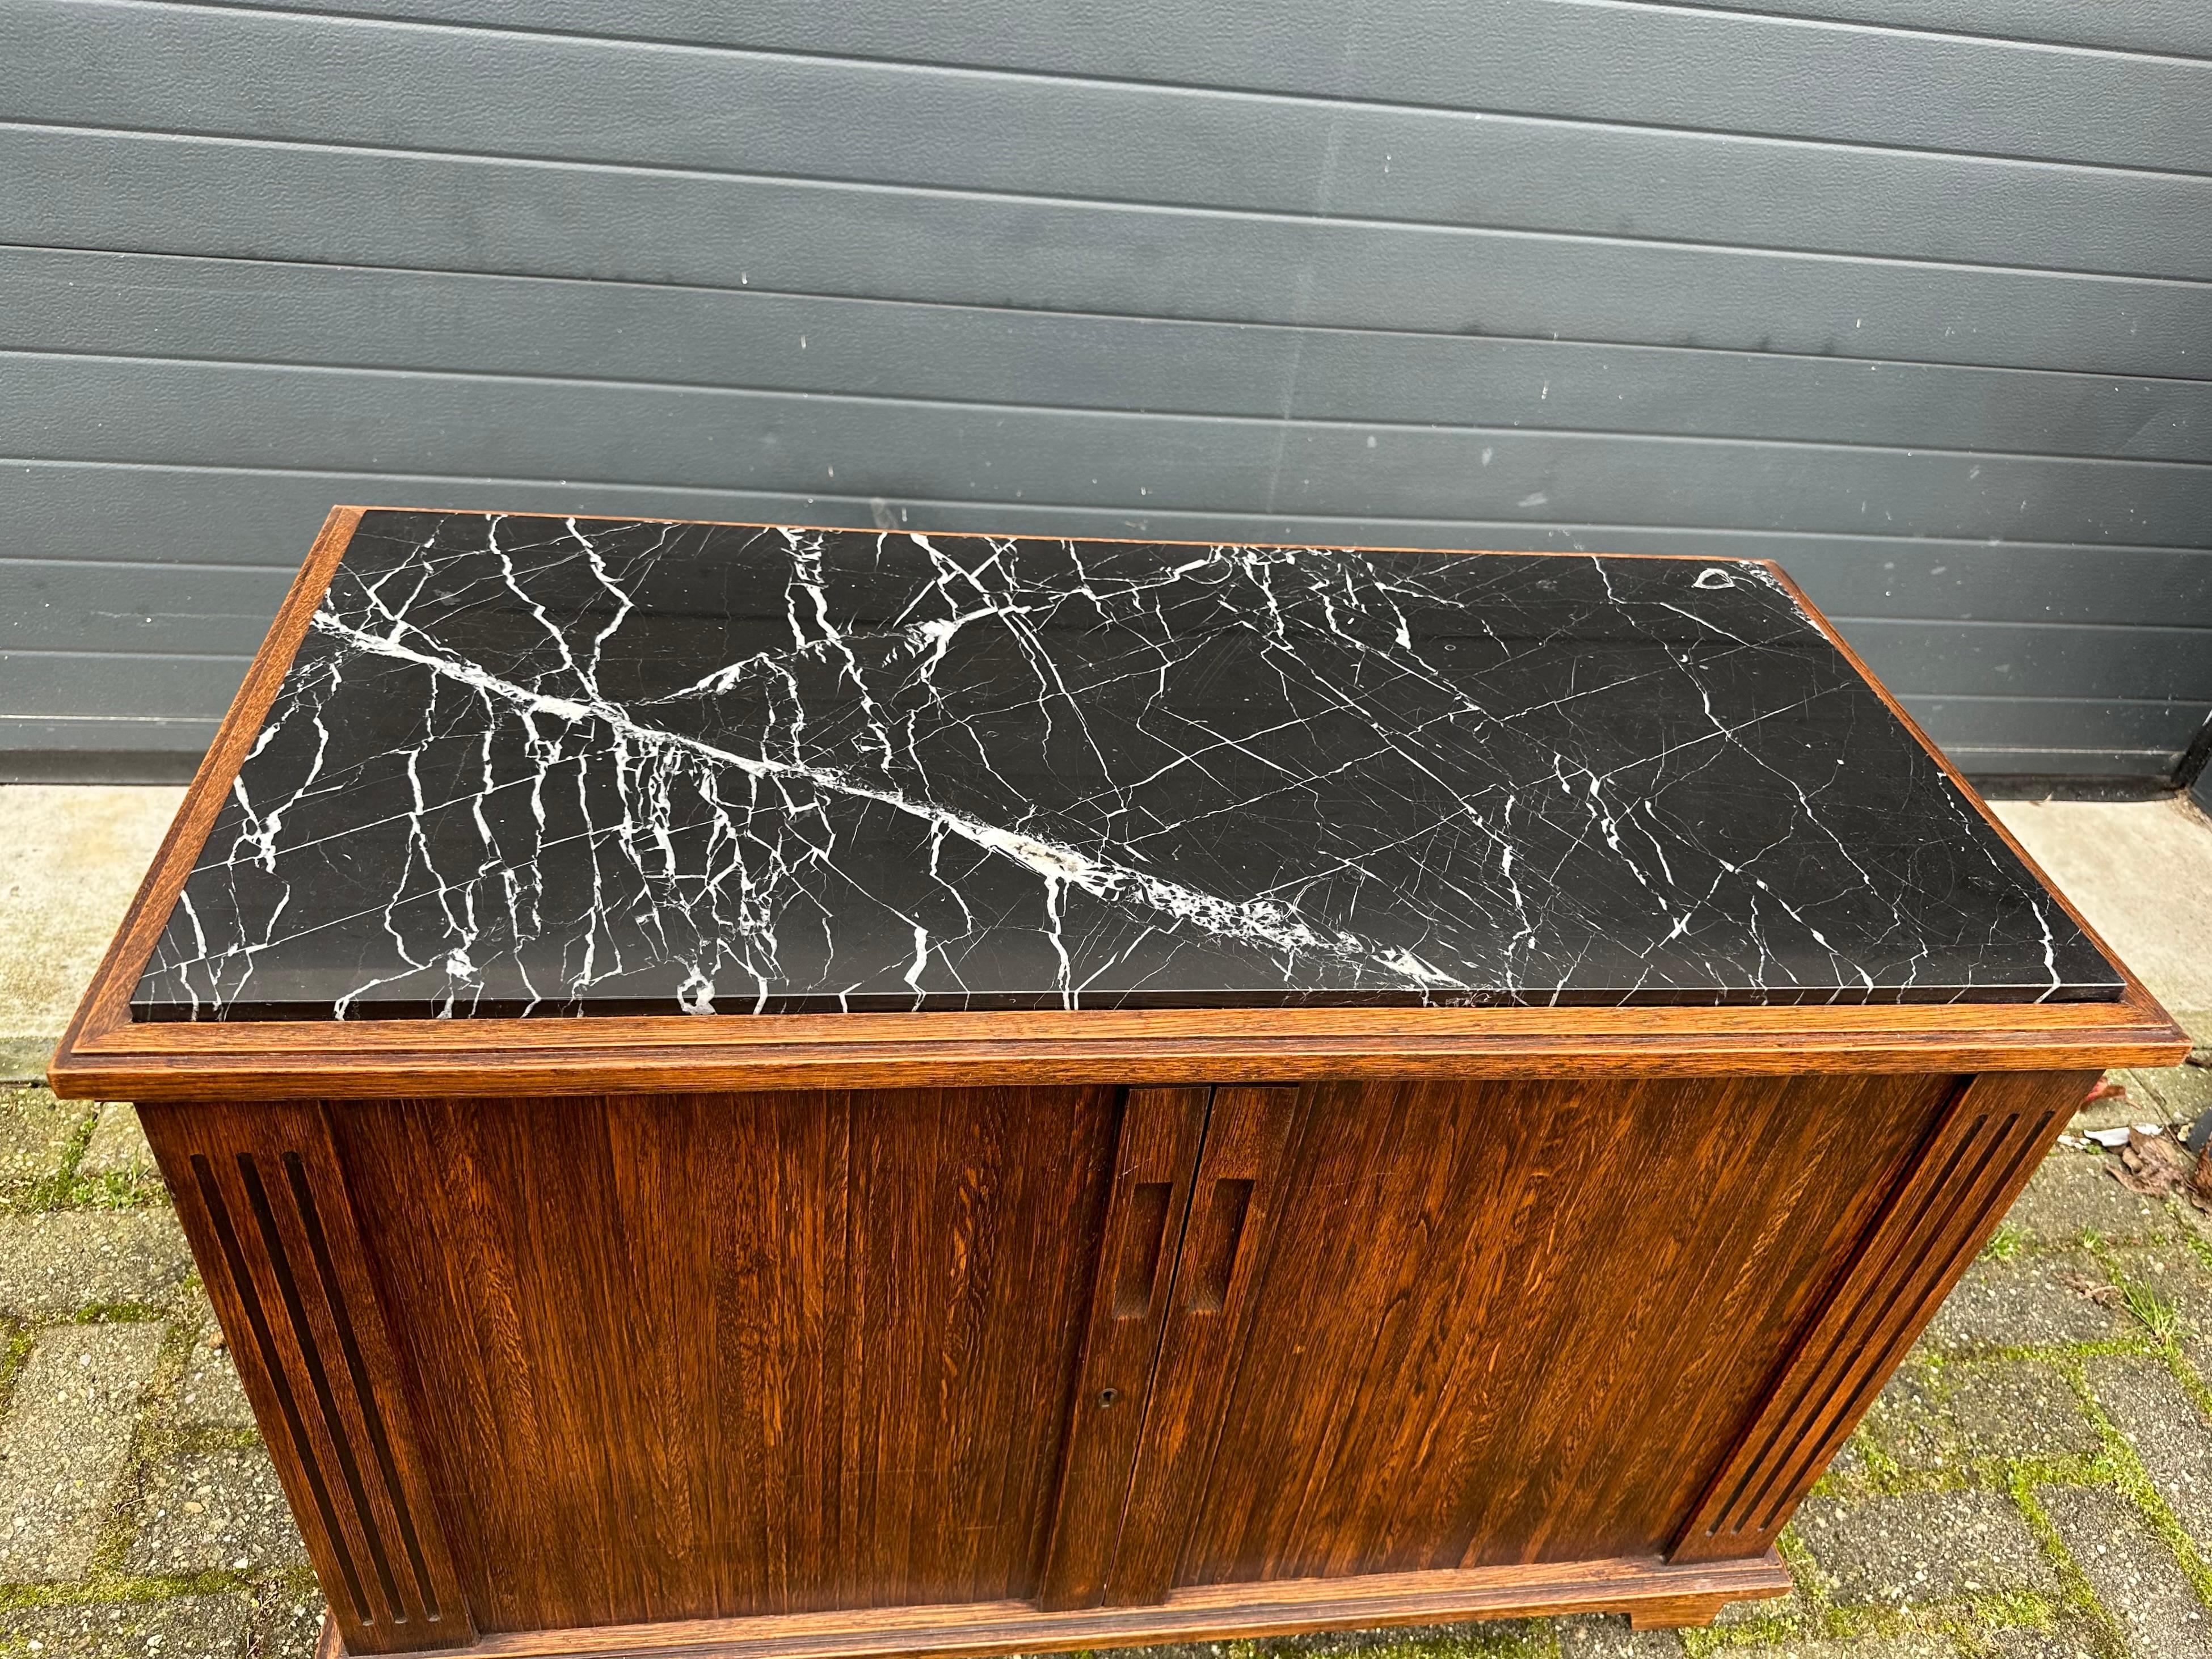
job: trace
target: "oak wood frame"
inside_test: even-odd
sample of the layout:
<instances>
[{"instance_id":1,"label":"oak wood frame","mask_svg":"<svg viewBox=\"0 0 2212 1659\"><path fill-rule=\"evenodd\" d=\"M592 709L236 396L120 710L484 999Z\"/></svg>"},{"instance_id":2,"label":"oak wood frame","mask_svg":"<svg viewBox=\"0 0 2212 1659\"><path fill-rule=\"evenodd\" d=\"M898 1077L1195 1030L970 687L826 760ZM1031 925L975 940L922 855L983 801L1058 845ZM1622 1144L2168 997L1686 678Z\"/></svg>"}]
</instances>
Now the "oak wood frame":
<instances>
[{"instance_id":1,"label":"oak wood frame","mask_svg":"<svg viewBox=\"0 0 2212 1659\"><path fill-rule=\"evenodd\" d=\"M347 1182L321 1108L301 1103L256 1107L256 1133L242 1144L216 1113L149 1102L142 1116L246 1389L317 1574L356 1653L382 1653L472 1642L476 1634L466 1595L457 1577L400 1366L362 1243Z\"/></svg>"},{"instance_id":2,"label":"oak wood frame","mask_svg":"<svg viewBox=\"0 0 2212 1659\"><path fill-rule=\"evenodd\" d=\"M432 1659L620 1659L626 1656L714 1656L715 1659L926 1659L1255 1638L1317 1630L1607 1612L1626 1612L1638 1630L1707 1624L1727 1602L1787 1595L1791 1583L1787 1567L1773 1553L1752 1560L1680 1566L1654 1559L1626 1559L1559 1565L1512 1566L1177 1589L1161 1606L1047 1612L1019 1601L587 1627L484 1636L469 1648L422 1650ZM348 1659L334 1622L325 1620L315 1659Z\"/></svg>"},{"instance_id":3,"label":"oak wood frame","mask_svg":"<svg viewBox=\"0 0 2212 1659\"><path fill-rule=\"evenodd\" d=\"M204 1265L230 1255L216 1302L296 1509L307 1521L321 1580L352 1612L325 1626L324 1659L391 1648L504 1656L713 1653L736 1659L1006 1652L1274 1633L1323 1627L1614 1608L1643 1625L1705 1622L1729 1600L1784 1592L1790 1577L1769 1547L1773 1535L2001 1215L2099 1069L2178 1061L2188 1041L2131 974L2116 1003L1715 1007L1169 1011L133 1024L128 998L363 510L340 507L326 520L53 1061L58 1093L149 1102L149 1127ZM1826 1291L1668 1557L1166 1589L1171 1563L1115 1564L1091 1537L1053 1537L1039 1604L987 1602L488 1634L468 1644L434 1494L425 1494L404 1395L316 1101L1109 1083L1152 1096L1164 1145L1191 1146L1193 1095L1232 1108L1190 1179L1170 1176L1167 1232L1179 1239L1227 1158L1261 1170L1279 1152L1281 1085L1319 1080L1784 1075L1937 1073L1962 1079L1918 1156ZM193 1161L195 1107L265 1102L271 1133L313 1147L289 1177L313 1196L258 1217L264 1244L226 1245L210 1196L261 1205L229 1170L204 1173ZM1240 1311L1232 1291L1209 1324L1163 1304L1171 1260L1155 1280L1141 1329L1164 1343L1233 1345ZM360 1514L384 1525L383 1607L416 1625L398 1632L359 1616L379 1593L362 1575L380 1546L313 1491L309 1466L341 1472ZM1776 569L1799 603L2039 879L2042 872L1810 603ZM1201 1400L1153 1401L1142 1434L1207 1437ZM233 1278L289 1298L257 1326ZM339 1443L380 1408L392 1448ZM456 1626L431 1650L421 1615L434 1594ZM1133 1492L1131 1505L1179 1513L1188 1492ZM1097 1606L1109 1571L1125 1599L1165 1594L1150 1606ZM1111 1358L1095 1323L1078 1388ZM402 1513L411 1513L410 1572L392 1567ZM302 1228L312 1208L329 1231L325 1262ZM299 1420L302 1388L315 1392L325 1424ZM1080 1431L1070 1430L1069 1468L1085 1454Z\"/></svg>"}]
</instances>

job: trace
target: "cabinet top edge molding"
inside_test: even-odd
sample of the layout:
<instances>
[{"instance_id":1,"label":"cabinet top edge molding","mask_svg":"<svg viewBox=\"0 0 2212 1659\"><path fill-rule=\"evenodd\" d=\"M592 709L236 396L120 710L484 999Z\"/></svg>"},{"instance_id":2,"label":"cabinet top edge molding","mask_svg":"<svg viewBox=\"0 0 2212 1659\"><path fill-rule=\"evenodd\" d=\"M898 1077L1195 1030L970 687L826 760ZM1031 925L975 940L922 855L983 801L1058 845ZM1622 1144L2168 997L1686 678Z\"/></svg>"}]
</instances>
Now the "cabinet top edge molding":
<instances>
[{"instance_id":1,"label":"cabinet top edge molding","mask_svg":"<svg viewBox=\"0 0 2212 1659\"><path fill-rule=\"evenodd\" d=\"M1737 559L1109 542L340 507L326 520L53 1065L64 1092L247 1096L677 1087L880 1086L882 1080L1184 1080L1626 1065L1652 1070L2155 1064L2186 1044L1784 572Z\"/></svg>"}]
</instances>

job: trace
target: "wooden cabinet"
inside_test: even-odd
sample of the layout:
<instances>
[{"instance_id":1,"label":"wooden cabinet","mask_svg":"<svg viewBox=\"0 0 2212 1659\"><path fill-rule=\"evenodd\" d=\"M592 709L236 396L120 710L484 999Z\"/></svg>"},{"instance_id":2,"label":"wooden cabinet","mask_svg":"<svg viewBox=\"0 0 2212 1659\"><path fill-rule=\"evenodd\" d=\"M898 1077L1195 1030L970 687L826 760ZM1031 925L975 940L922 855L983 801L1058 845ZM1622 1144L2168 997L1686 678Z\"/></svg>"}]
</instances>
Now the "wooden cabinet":
<instances>
[{"instance_id":1,"label":"wooden cabinet","mask_svg":"<svg viewBox=\"0 0 2212 1659\"><path fill-rule=\"evenodd\" d=\"M2075 1072L1310 1082L1301 1085L1054 1086L147 1105L144 1117L349 1650L593 1651L607 1640L894 1651L1117 1640L1579 1606L1626 1606L1644 1620L1707 1617L1723 1598L1779 1591L1772 1536L1997 1218L2093 1076Z\"/></svg>"},{"instance_id":2,"label":"wooden cabinet","mask_svg":"<svg viewBox=\"0 0 2212 1659\"><path fill-rule=\"evenodd\" d=\"M1753 562L1097 544L339 508L301 573L52 1070L61 1093L137 1102L329 1604L325 1659L378 1653L818 1659L1040 1651L1585 1609L1678 1624L1789 1586L1774 1539L2104 1066L2171 1063L2186 1045L1778 572Z\"/></svg>"}]
</instances>

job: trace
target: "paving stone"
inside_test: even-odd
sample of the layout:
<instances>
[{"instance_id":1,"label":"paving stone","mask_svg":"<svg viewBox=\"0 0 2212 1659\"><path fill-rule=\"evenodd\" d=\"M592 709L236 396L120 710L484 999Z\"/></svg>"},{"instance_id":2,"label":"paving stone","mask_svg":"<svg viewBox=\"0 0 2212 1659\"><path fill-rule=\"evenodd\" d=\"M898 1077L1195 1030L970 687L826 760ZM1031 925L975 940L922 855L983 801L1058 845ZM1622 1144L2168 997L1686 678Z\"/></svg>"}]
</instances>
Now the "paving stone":
<instances>
[{"instance_id":1,"label":"paving stone","mask_svg":"<svg viewBox=\"0 0 2212 1659\"><path fill-rule=\"evenodd\" d=\"M1850 1474L1863 1467L1863 1447L1871 1445L1902 1468L1917 1470L1941 1467L1953 1455L1949 1413L1938 1402L1936 1384L1929 1371L1909 1362L1893 1375L1869 1410L1858 1431L1830 1467L1839 1473Z\"/></svg>"},{"instance_id":2,"label":"paving stone","mask_svg":"<svg viewBox=\"0 0 2212 1659\"><path fill-rule=\"evenodd\" d=\"M1266 1640L1257 1647L1263 1655L1388 1653L1398 1649L1463 1656L1469 1659L1529 1659L1550 1655L1553 1649L1548 1620L1521 1620L1398 1627L1317 1632ZM1206 1643L1137 1650L1164 1659L1236 1659L1249 1649L1242 1643Z\"/></svg>"},{"instance_id":3,"label":"paving stone","mask_svg":"<svg viewBox=\"0 0 2212 1659\"><path fill-rule=\"evenodd\" d=\"M0 1079L13 1086L38 1086L45 1075L58 1040L55 1036L0 1036Z\"/></svg>"},{"instance_id":4,"label":"paving stone","mask_svg":"<svg viewBox=\"0 0 2212 1659\"><path fill-rule=\"evenodd\" d=\"M246 1643L252 1603L241 1594L184 1595L154 1601L27 1608L0 1614L0 1643L20 1644L37 1659L240 1659Z\"/></svg>"},{"instance_id":5,"label":"paving stone","mask_svg":"<svg viewBox=\"0 0 2212 1659\"><path fill-rule=\"evenodd\" d=\"M22 1036L60 1032L103 955L184 792L177 788L75 784L11 785L0 799L0 1031Z\"/></svg>"},{"instance_id":6,"label":"paving stone","mask_svg":"<svg viewBox=\"0 0 2212 1659\"><path fill-rule=\"evenodd\" d=\"M2059 1148L2045 1159L2006 1218L2045 1244L2069 1244L2076 1242L2084 1228L2092 1228L2110 1240L2132 1240L2172 1232L2174 1220L2162 1205L2124 1188L2109 1173L2118 1163L2108 1154Z\"/></svg>"},{"instance_id":7,"label":"paving stone","mask_svg":"<svg viewBox=\"0 0 2212 1659\"><path fill-rule=\"evenodd\" d=\"M125 1102L101 1103L94 1129L76 1170L80 1176L117 1175L131 1176L157 1176L155 1160L134 1107Z\"/></svg>"},{"instance_id":8,"label":"paving stone","mask_svg":"<svg viewBox=\"0 0 2212 1659\"><path fill-rule=\"evenodd\" d=\"M72 1211L0 1217L0 1310L33 1314L67 1314L94 1304L166 1304L191 1266L188 1248L171 1210L158 1205L141 1209Z\"/></svg>"},{"instance_id":9,"label":"paving stone","mask_svg":"<svg viewBox=\"0 0 2212 1659\"><path fill-rule=\"evenodd\" d=\"M1554 1623L1561 1659L1679 1659L1684 1651L1680 1637L1672 1630L1633 1631L1626 1614L1590 1614L1558 1619Z\"/></svg>"},{"instance_id":10,"label":"paving stone","mask_svg":"<svg viewBox=\"0 0 2212 1659\"><path fill-rule=\"evenodd\" d=\"M1949 1639L1934 1635L1868 1636L1852 1640L1795 1638L1774 1644L1730 1644L1718 1650L1727 1659L1961 1659L1961 1650Z\"/></svg>"},{"instance_id":11,"label":"paving stone","mask_svg":"<svg viewBox=\"0 0 2212 1659\"><path fill-rule=\"evenodd\" d=\"M2068 1380L2050 1364L2025 1361L1956 1365L1945 1370L1946 1403L1960 1455L1972 1462L2069 1456L2091 1458L2102 1449L2101 1437Z\"/></svg>"},{"instance_id":12,"label":"paving stone","mask_svg":"<svg viewBox=\"0 0 2212 1659\"><path fill-rule=\"evenodd\" d=\"M2000 1659L2101 1659L2106 1643L2098 1628L2079 1617L2068 1617L2049 1630L2019 1628L1996 1632L1988 1639Z\"/></svg>"},{"instance_id":13,"label":"paving stone","mask_svg":"<svg viewBox=\"0 0 2212 1659\"><path fill-rule=\"evenodd\" d=\"M2081 1285L2101 1285L2108 1282L2106 1270L2086 1252L2072 1250L2005 1261L1984 1260L1974 1263L1932 1320L1927 1337L1936 1346L1960 1351L2084 1343L2112 1340L2141 1329L2120 1306L2106 1304L2082 1293Z\"/></svg>"},{"instance_id":14,"label":"paving stone","mask_svg":"<svg viewBox=\"0 0 2212 1659\"><path fill-rule=\"evenodd\" d=\"M2092 1393L2134 1447L2154 1486L2185 1529L2202 1544L2212 1544L2212 1433L2191 1398L2162 1363L2148 1357L2118 1356L2092 1362L2087 1369Z\"/></svg>"},{"instance_id":15,"label":"paving stone","mask_svg":"<svg viewBox=\"0 0 2212 1659\"><path fill-rule=\"evenodd\" d=\"M290 1589L280 1585L263 1586L248 1629L246 1651L241 1659L313 1659L324 1618L324 1603L319 1593Z\"/></svg>"},{"instance_id":16,"label":"paving stone","mask_svg":"<svg viewBox=\"0 0 2212 1659\"><path fill-rule=\"evenodd\" d=\"M1972 1462L1995 1462L2020 1458L2091 1457L2102 1449L2098 1431L2067 1379L2052 1366L2035 1360L1953 1363L1936 1374L1909 1364L1894 1375L1875 1401L1837 1466L1848 1474L1862 1467L1863 1448L1870 1447L1905 1471L1939 1471Z\"/></svg>"},{"instance_id":17,"label":"paving stone","mask_svg":"<svg viewBox=\"0 0 2212 1659\"><path fill-rule=\"evenodd\" d=\"M177 1455L147 1468L137 1533L125 1554L125 1571L138 1574L185 1574L213 1570L245 1571L306 1565L307 1554L267 1453L259 1446Z\"/></svg>"},{"instance_id":18,"label":"paving stone","mask_svg":"<svg viewBox=\"0 0 2212 1659\"><path fill-rule=\"evenodd\" d=\"M2126 1121L2159 1121L2186 1128L2212 1108L2212 1069L2184 1066L2154 1070L2130 1070L2112 1074L2127 1091L2130 1102L2137 1103L2142 1115Z\"/></svg>"},{"instance_id":19,"label":"paving stone","mask_svg":"<svg viewBox=\"0 0 2212 1659\"><path fill-rule=\"evenodd\" d=\"M2068 1548L2096 1592L2101 1605L2125 1632L2131 1653L2140 1659L2201 1659L2212 1650L2212 1618L2166 1547L2122 1496L2106 1488L2042 1488L2038 1494Z\"/></svg>"},{"instance_id":20,"label":"paving stone","mask_svg":"<svg viewBox=\"0 0 2212 1659\"><path fill-rule=\"evenodd\" d=\"M210 1316L204 1326L189 1358L175 1407L175 1420L182 1426L252 1430L258 1425L239 1377L234 1363L220 1330Z\"/></svg>"},{"instance_id":21,"label":"paving stone","mask_svg":"<svg viewBox=\"0 0 2212 1659\"><path fill-rule=\"evenodd\" d=\"M2174 1308L2185 1328L2196 1334L2212 1335L2212 1268L2186 1244L2171 1243L2123 1249L2113 1254L2124 1277L2155 1291L2162 1301Z\"/></svg>"},{"instance_id":22,"label":"paving stone","mask_svg":"<svg viewBox=\"0 0 2212 1659\"><path fill-rule=\"evenodd\" d=\"M86 1111L79 1103L59 1101L44 1088L0 1089L0 1195L12 1195L56 1173Z\"/></svg>"},{"instance_id":23,"label":"paving stone","mask_svg":"<svg viewBox=\"0 0 2212 1659\"><path fill-rule=\"evenodd\" d=\"M2058 1581L2018 1510L2001 1494L1983 1490L1808 1499L1794 1522L1798 1538L1812 1551L1837 1602L1900 1604L1956 1601L1980 1594L2017 1589L2051 1593Z\"/></svg>"},{"instance_id":24,"label":"paving stone","mask_svg":"<svg viewBox=\"0 0 2212 1659\"><path fill-rule=\"evenodd\" d=\"M111 1489L126 1459L136 1408L159 1349L161 1330L150 1323L52 1328L38 1338L15 1386L7 1419L0 1427L0 1583L76 1578L84 1573L98 1539Z\"/></svg>"},{"instance_id":25,"label":"paving stone","mask_svg":"<svg viewBox=\"0 0 2212 1659\"><path fill-rule=\"evenodd\" d=\"M1795 1583L1787 1596L1725 1603L1714 1621L1716 1627L1779 1622L1793 1629L1809 1628L1817 1610L1802 1585Z\"/></svg>"}]
</instances>

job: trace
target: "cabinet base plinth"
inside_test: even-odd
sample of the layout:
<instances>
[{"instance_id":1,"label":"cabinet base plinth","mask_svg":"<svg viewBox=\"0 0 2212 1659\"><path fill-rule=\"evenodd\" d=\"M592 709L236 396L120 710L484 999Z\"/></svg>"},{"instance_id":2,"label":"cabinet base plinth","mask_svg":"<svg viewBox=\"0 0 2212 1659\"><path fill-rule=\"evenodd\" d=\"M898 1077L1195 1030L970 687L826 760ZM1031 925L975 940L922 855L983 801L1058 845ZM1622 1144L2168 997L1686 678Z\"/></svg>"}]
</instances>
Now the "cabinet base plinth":
<instances>
[{"instance_id":1,"label":"cabinet base plinth","mask_svg":"<svg viewBox=\"0 0 2212 1659\"><path fill-rule=\"evenodd\" d=\"M1638 1631L1674 1628L1700 1627L1711 1625L1729 1601L1745 1598L1735 1595L1700 1595L1641 1601L1632 1605L1626 1609L1632 1629Z\"/></svg>"},{"instance_id":2,"label":"cabinet base plinth","mask_svg":"<svg viewBox=\"0 0 2212 1659\"><path fill-rule=\"evenodd\" d=\"M488 1633L469 1648L424 1650L488 1659L612 1659L615 1656L726 1659L920 1659L1263 1637L1316 1630L1601 1612L1626 1613L1637 1628L1708 1623L1728 1601L1783 1595L1792 1587L1788 1568L1771 1552L1761 1558L1680 1565L1638 1558L1196 1587L1175 1590L1162 1604L1045 1612L1026 1602L1000 1601ZM353 1659L326 1616L316 1659Z\"/></svg>"}]
</instances>

